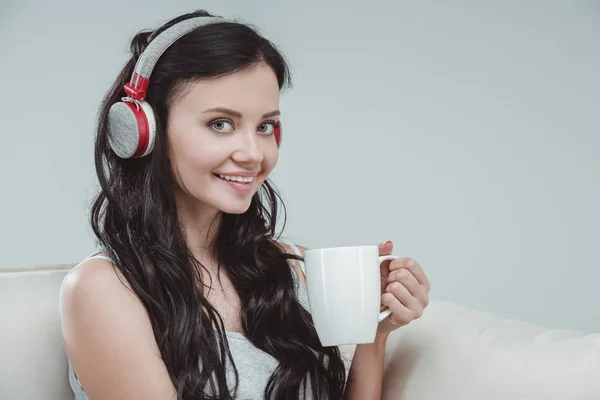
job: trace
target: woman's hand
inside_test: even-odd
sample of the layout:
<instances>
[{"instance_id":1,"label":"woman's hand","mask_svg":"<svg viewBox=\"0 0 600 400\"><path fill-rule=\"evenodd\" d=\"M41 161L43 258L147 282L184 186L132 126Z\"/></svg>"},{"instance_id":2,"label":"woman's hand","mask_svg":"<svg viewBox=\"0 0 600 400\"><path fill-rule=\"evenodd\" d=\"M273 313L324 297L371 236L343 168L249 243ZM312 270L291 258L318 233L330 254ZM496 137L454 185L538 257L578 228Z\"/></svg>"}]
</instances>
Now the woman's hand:
<instances>
[{"instance_id":1,"label":"woman's hand","mask_svg":"<svg viewBox=\"0 0 600 400\"><path fill-rule=\"evenodd\" d=\"M378 324L378 334L384 335L421 317L429 302L430 283L420 265L414 260L410 258L400 258L389 261L384 261L381 265L381 275L382 311L387 306L392 312L389 316ZM379 245L379 256L392 254L393 243L389 241Z\"/></svg>"}]
</instances>

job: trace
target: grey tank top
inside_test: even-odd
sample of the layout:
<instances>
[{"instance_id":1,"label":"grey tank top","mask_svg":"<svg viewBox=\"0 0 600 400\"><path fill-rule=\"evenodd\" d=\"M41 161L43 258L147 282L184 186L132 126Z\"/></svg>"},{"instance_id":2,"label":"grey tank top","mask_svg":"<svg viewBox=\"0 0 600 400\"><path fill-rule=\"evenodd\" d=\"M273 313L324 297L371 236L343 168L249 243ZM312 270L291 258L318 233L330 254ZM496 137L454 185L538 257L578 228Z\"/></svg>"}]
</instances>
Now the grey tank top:
<instances>
[{"instance_id":1,"label":"grey tank top","mask_svg":"<svg viewBox=\"0 0 600 400\"><path fill-rule=\"evenodd\" d=\"M278 365L278 361L270 355L257 348L241 333L228 331L226 334L232 357L238 372L238 387L236 399L247 400L264 399L264 391L270 377ZM69 382L74 394L74 400L89 400L71 365L69 360ZM306 289L292 267L298 301L306 310L310 311ZM229 366L226 372L229 386L233 386L235 380L233 370ZM87 260L98 258L111 260L103 255L92 255L71 269L72 271ZM301 255L298 249L293 243L283 242L291 247L296 255ZM306 389L306 399L312 399L310 381ZM300 265L304 273L304 264L300 261Z\"/></svg>"}]
</instances>

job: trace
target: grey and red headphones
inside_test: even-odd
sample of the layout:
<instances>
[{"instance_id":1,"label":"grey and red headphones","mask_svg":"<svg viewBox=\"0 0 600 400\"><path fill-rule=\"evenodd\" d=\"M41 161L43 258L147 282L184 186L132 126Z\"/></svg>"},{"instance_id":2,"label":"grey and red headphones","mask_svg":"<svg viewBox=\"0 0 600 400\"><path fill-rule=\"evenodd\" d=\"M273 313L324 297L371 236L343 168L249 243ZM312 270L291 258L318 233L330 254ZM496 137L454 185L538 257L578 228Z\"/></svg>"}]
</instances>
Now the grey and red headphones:
<instances>
[{"instance_id":1,"label":"grey and red headphones","mask_svg":"<svg viewBox=\"0 0 600 400\"><path fill-rule=\"evenodd\" d=\"M151 153L154 147L156 132L156 120L151 106L145 99L151 73L160 57L173 43L186 34L201 26L229 21L219 17L195 17L180 22L168 28L151 41L137 60L131 79L123 88L127 95L110 107L108 114L108 133L109 143L114 152L121 158L141 158ZM277 123L274 134L278 147L281 142L281 124Z\"/></svg>"}]
</instances>

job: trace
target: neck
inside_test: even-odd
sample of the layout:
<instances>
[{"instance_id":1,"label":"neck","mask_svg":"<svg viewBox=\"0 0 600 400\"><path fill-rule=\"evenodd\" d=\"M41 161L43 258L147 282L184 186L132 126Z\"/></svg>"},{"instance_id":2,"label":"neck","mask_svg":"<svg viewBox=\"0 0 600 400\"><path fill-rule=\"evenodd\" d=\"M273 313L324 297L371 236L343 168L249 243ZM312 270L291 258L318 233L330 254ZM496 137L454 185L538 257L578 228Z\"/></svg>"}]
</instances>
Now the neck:
<instances>
[{"instance_id":1,"label":"neck","mask_svg":"<svg viewBox=\"0 0 600 400\"><path fill-rule=\"evenodd\" d=\"M177 200L177 210L181 227L188 246L193 256L207 268L215 264L214 244L214 240L221 224L221 211L215 208L209 207L204 204L198 204L197 201L192 202Z\"/></svg>"}]
</instances>

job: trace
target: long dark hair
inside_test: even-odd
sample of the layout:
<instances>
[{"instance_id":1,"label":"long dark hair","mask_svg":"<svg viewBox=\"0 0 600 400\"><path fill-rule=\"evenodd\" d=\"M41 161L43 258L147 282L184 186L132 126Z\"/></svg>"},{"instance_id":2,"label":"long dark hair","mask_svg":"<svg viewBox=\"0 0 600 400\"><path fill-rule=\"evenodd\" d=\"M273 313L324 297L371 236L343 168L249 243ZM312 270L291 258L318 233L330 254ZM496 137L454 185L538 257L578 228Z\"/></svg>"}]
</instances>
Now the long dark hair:
<instances>
[{"instance_id":1,"label":"long dark hair","mask_svg":"<svg viewBox=\"0 0 600 400\"><path fill-rule=\"evenodd\" d=\"M193 80L223 76L264 62L274 70L281 89L291 84L288 66L274 45L249 26L235 22L225 22L201 27L182 37L165 52L154 69L147 92L147 100L153 106L157 122L157 137L153 153L141 159L119 159L110 148L107 133L107 116L109 107L123 96L123 86L130 78L137 58L155 36L172 25L188 18L211 15L203 10L174 18L155 31L141 31L131 41L132 58L127 62L104 99L100 109L95 148L95 164L101 190L92 204L91 223L101 247L112 259L148 312L159 349L180 399L233 399L239 380L229 348L222 319L203 294L202 266L193 256L186 243L178 218L174 195L174 184L167 151L166 126L170 104ZM321 347L310 315L297 300L294 279L288 260L302 258L286 252L276 242L276 226L279 202L285 208L273 185L267 179L245 213L238 215L222 213L213 245L219 267L226 271L241 300L241 320L245 336L258 348L274 357L279 363L265 388L265 399L299 399L309 382L315 399L339 399L342 395L345 379L345 369L337 347ZM225 378L227 366L234 370L235 386L233 391Z\"/></svg>"}]
</instances>

